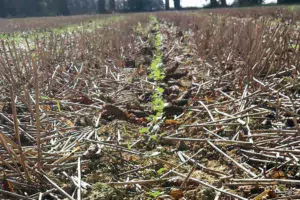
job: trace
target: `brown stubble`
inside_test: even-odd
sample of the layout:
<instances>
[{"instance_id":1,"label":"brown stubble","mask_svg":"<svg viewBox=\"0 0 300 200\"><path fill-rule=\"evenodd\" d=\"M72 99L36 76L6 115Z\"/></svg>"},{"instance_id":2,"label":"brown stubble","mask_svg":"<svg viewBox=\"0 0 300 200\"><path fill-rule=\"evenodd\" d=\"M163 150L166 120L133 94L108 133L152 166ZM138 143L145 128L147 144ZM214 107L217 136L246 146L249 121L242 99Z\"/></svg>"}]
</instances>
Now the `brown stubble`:
<instances>
[{"instance_id":1,"label":"brown stubble","mask_svg":"<svg viewBox=\"0 0 300 200\"><path fill-rule=\"evenodd\" d=\"M165 20L169 21L184 30L192 30L194 33L194 42L191 46L205 64L201 66L203 69L212 66L210 70L215 77L221 76L229 72L234 72L235 80L248 84L253 84L252 77L266 77L272 73L275 73L287 67L294 66L298 66L299 60L299 50L296 50L299 42L299 33L296 31L294 22L296 18L290 19L290 23L283 23L275 18L269 17L269 15L264 16L262 13L260 18L246 18L247 14L241 9L238 11L242 14L237 18L233 12L227 15L223 15L224 9L218 9L218 12L213 10L209 15L199 14L195 12L191 13L170 13L172 12L159 13L158 16ZM294 41L294 49L291 47L290 40ZM265 9L257 9L261 12Z\"/></svg>"}]
</instances>

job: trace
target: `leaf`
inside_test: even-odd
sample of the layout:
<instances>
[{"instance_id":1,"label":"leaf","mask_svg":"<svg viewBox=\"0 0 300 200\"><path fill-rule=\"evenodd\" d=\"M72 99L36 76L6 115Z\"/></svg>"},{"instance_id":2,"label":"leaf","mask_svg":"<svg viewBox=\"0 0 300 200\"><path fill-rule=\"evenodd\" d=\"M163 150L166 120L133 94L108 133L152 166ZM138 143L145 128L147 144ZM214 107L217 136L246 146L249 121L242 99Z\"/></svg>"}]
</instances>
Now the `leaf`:
<instances>
[{"instance_id":1,"label":"leaf","mask_svg":"<svg viewBox=\"0 0 300 200\"><path fill-rule=\"evenodd\" d=\"M92 100L87 97L83 95L80 97L79 98L79 103L87 105L90 105L94 103Z\"/></svg>"},{"instance_id":2,"label":"leaf","mask_svg":"<svg viewBox=\"0 0 300 200\"><path fill-rule=\"evenodd\" d=\"M163 132L159 135L162 137L166 136L168 134L165 132Z\"/></svg>"},{"instance_id":3,"label":"leaf","mask_svg":"<svg viewBox=\"0 0 300 200\"><path fill-rule=\"evenodd\" d=\"M51 107L48 105L41 105L40 108L44 111L51 111Z\"/></svg>"},{"instance_id":4,"label":"leaf","mask_svg":"<svg viewBox=\"0 0 300 200\"><path fill-rule=\"evenodd\" d=\"M158 141L158 139L156 135L152 135L151 138L152 139L155 141Z\"/></svg>"},{"instance_id":5,"label":"leaf","mask_svg":"<svg viewBox=\"0 0 300 200\"><path fill-rule=\"evenodd\" d=\"M183 197L183 193L182 190L175 188L171 189L171 190L169 194L171 196L176 200L178 200L182 198Z\"/></svg>"},{"instance_id":6,"label":"leaf","mask_svg":"<svg viewBox=\"0 0 300 200\"><path fill-rule=\"evenodd\" d=\"M179 88L183 91L187 91L187 87L181 87Z\"/></svg>"},{"instance_id":7,"label":"leaf","mask_svg":"<svg viewBox=\"0 0 300 200\"><path fill-rule=\"evenodd\" d=\"M161 175L165 170L166 172L166 168L161 168L157 171L158 175Z\"/></svg>"},{"instance_id":8,"label":"leaf","mask_svg":"<svg viewBox=\"0 0 300 200\"><path fill-rule=\"evenodd\" d=\"M61 70L61 72L66 72L67 68L66 66L63 66Z\"/></svg>"},{"instance_id":9,"label":"leaf","mask_svg":"<svg viewBox=\"0 0 300 200\"><path fill-rule=\"evenodd\" d=\"M124 67L125 64L123 60L119 60L116 64L116 66L120 67Z\"/></svg>"},{"instance_id":10,"label":"leaf","mask_svg":"<svg viewBox=\"0 0 300 200\"><path fill-rule=\"evenodd\" d=\"M127 132L125 124L123 124L123 129L125 134L127 135Z\"/></svg>"},{"instance_id":11,"label":"leaf","mask_svg":"<svg viewBox=\"0 0 300 200\"><path fill-rule=\"evenodd\" d=\"M158 87L157 90L158 93L161 94L164 92L164 89L160 87Z\"/></svg>"},{"instance_id":12,"label":"leaf","mask_svg":"<svg viewBox=\"0 0 300 200\"><path fill-rule=\"evenodd\" d=\"M125 113L126 117L129 119L136 117L134 115L134 114L126 112Z\"/></svg>"},{"instance_id":13,"label":"leaf","mask_svg":"<svg viewBox=\"0 0 300 200\"><path fill-rule=\"evenodd\" d=\"M127 138L126 142L127 148L131 150L130 142Z\"/></svg>"},{"instance_id":14,"label":"leaf","mask_svg":"<svg viewBox=\"0 0 300 200\"><path fill-rule=\"evenodd\" d=\"M74 123L73 123L69 120L63 117L62 116L61 120L63 124L69 126L70 127L74 127L75 126ZM62 132L64 132L63 130Z\"/></svg>"},{"instance_id":15,"label":"leaf","mask_svg":"<svg viewBox=\"0 0 300 200\"><path fill-rule=\"evenodd\" d=\"M185 64L186 66L191 65L191 61L189 60L188 61L187 60Z\"/></svg>"},{"instance_id":16,"label":"leaf","mask_svg":"<svg viewBox=\"0 0 300 200\"><path fill-rule=\"evenodd\" d=\"M139 67L139 74L142 74L144 72L142 63Z\"/></svg>"},{"instance_id":17,"label":"leaf","mask_svg":"<svg viewBox=\"0 0 300 200\"><path fill-rule=\"evenodd\" d=\"M177 120L176 120L169 119L165 121L165 124L168 125L180 125L181 123Z\"/></svg>"},{"instance_id":18,"label":"leaf","mask_svg":"<svg viewBox=\"0 0 300 200\"><path fill-rule=\"evenodd\" d=\"M272 171L271 178L274 179L285 179L286 177L282 170L275 169Z\"/></svg>"},{"instance_id":19,"label":"leaf","mask_svg":"<svg viewBox=\"0 0 300 200\"><path fill-rule=\"evenodd\" d=\"M59 101L56 101L59 113L60 111L61 113L61 109Z\"/></svg>"},{"instance_id":20,"label":"leaf","mask_svg":"<svg viewBox=\"0 0 300 200\"><path fill-rule=\"evenodd\" d=\"M146 118L136 118L135 120L139 123L147 123L149 120Z\"/></svg>"},{"instance_id":21,"label":"leaf","mask_svg":"<svg viewBox=\"0 0 300 200\"><path fill-rule=\"evenodd\" d=\"M274 198L274 191L269 189L266 190L255 197L254 196L253 200L260 200L265 199L269 197ZM276 197L276 194L275 195Z\"/></svg>"},{"instance_id":22,"label":"leaf","mask_svg":"<svg viewBox=\"0 0 300 200\"><path fill-rule=\"evenodd\" d=\"M243 90L243 83L240 79L238 85L238 86L241 91Z\"/></svg>"},{"instance_id":23,"label":"leaf","mask_svg":"<svg viewBox=\"0 0 300 200\"><path fill-rule=\"evenodd\" d=\"M47 96L41 96L41 99L44 100L48 100L51 99Z\"/></svg>"},{"instance_id":24,"label":"leaf","mask_svg":"<svg viewBox=\"0 0 300 200\"><path fill-rule=\"evenodd\" d=\"M161 196L161 192L159 191L152 191L147 193L150 197L155 198L159 196L160 194Z\"/></svg>"},{"instance_id":25,"label":"leaf","mask_svg":"<svg viewBox=\"0 0 300 200\"><path fill-rule=\"evenodd\" d=\"M143 134L144 133L148 133L149 132L149 128L147 127L143 127L145 128L140 129L139 133Z\"/></svg>"},{"instance_id":26,"label":"leaf","mask_svg":"<svg viewBox=\"0 0 300 200\"><path fill-rule=\"evenodd\" d=\"M6 178L6 173L4 173L4 175L2 187L5 191L14 192L13 186L11 185L10 180L9 182Z\"/></svg>"},{"instance_id":27,"label":"leaf","mask_svg":"<svg viewBox=\"0 0 300 200\"><path fill-rule=\"evenodd\" d=\"M66 124L67 123L69 127L71 127L75 126L74 123L73 124L70 120L66 120Z\"/></svg>"},{"instance_id":28,"label":"leaf","mask_svg":"<svg viewBox=\"0 0 300 200\"><path fill-rule=\"evenodd\" d=\"M79 146L78 146L74 147L75 148L71 151L74 153L80 150L82 148Z\"/></svg>"},{"instance_id":29,"label":"leaf","mask_svg":"<svg viewBox=\"0 0 300 200\"><path fill-rule=\"evenodd\" d=\"M208 104L209 103L213 100L209 97L205 96L205 100Z\"/></svg>"}]
</instances>

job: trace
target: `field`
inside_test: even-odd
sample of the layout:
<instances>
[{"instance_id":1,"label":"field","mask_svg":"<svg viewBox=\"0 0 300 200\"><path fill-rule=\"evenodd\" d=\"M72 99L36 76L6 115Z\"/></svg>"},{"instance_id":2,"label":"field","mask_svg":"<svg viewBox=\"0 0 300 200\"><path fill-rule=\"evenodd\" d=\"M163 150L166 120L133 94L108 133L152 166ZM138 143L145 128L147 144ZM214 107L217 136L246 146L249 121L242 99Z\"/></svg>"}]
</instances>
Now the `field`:
<instances>
[{"instance_id":1,"label":"field","mask_svg":"<svg viewBox=\"0 0 300 200\"><path fill-rule=\"evenodd\" d=\"M56 17L0 20L0 159L0 199L81 199L120 200L127 199L186 200L275 199L300 199L300 83L300 9L295 6L282 7L272 7L159 12L131 14L93 15L66 17Z\"/></svg>"}]
</instances>

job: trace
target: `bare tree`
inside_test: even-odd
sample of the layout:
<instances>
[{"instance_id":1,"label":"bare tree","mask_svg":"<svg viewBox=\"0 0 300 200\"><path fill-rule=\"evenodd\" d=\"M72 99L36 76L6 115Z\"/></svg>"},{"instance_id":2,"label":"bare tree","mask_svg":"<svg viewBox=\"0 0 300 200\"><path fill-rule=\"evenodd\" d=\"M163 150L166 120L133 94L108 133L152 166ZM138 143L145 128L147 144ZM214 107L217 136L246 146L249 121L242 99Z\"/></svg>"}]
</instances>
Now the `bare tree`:
<instances>
[{"instance_id":1,"label":"bare tree","mask_svg":"<svg viewBox=\"0 0 300 200\"><path fill-rule=\"evenodd\" d=\"M106 12L105 1L106 0L98 0L98 12L101 13L105 13Z\"/></svg>"},{"instance_id":2,"label":"bare tree","mask_svg":"<svg viewBox=\"0 0 300 200\"><path fill-rule=\"evenodd\" d=\"M226 0L220 0L222 8L223 7L227 7L227 3Z\"/></svg>"},{"instance_id":3,"label":"bare tree","mask_svg":"<svg viewBox=\"0 0 300 200\"><path fill-rule=\"evenodd\" d=\"M181 9L180 0L174 0L174 8L177 9Z\"/></svg>"},{"instance_id":4,"label":"bare tree","mask_svg":"<svg viewBox=\"0 0 300 200\"><path fill-rule=\"evenodd\" d=\"M110 11L115 11L116 7L116 3L115 0L110 0L109 3L109 7Z\"/></svg>"},{"instance_id":5,"label":"bare tree","mask_svg":"<svg viewBox=\"0 0 300 200\"><path fill-rule=\"evenodd\" d=\"M170 9L169 0L165 0L165 9L168 10Z\"/></svg>"}]
</instances>

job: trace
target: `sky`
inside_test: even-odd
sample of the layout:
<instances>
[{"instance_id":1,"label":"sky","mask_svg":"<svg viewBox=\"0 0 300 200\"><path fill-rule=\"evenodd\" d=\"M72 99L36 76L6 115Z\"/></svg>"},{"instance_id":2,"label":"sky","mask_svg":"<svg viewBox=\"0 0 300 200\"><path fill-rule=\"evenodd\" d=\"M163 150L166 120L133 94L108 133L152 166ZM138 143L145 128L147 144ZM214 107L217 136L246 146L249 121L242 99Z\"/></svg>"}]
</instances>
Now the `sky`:
<instances>
[{"instance_id":1,"label":"sky","mask_svg":"<svg viewBox=\"0 0 300 200\"><path fill-rule=\"evenodd\" d=\"M201 6L205 5L209 3L209 0L181 0L181 6L184 7L203 7ZM277 0L265 0L265 3L268 3L277 2ZM234 0L226 0L227 4L231 4ZM173 0L170 0L170 6L173 7Z\"/></svg>"}]
</instances>

